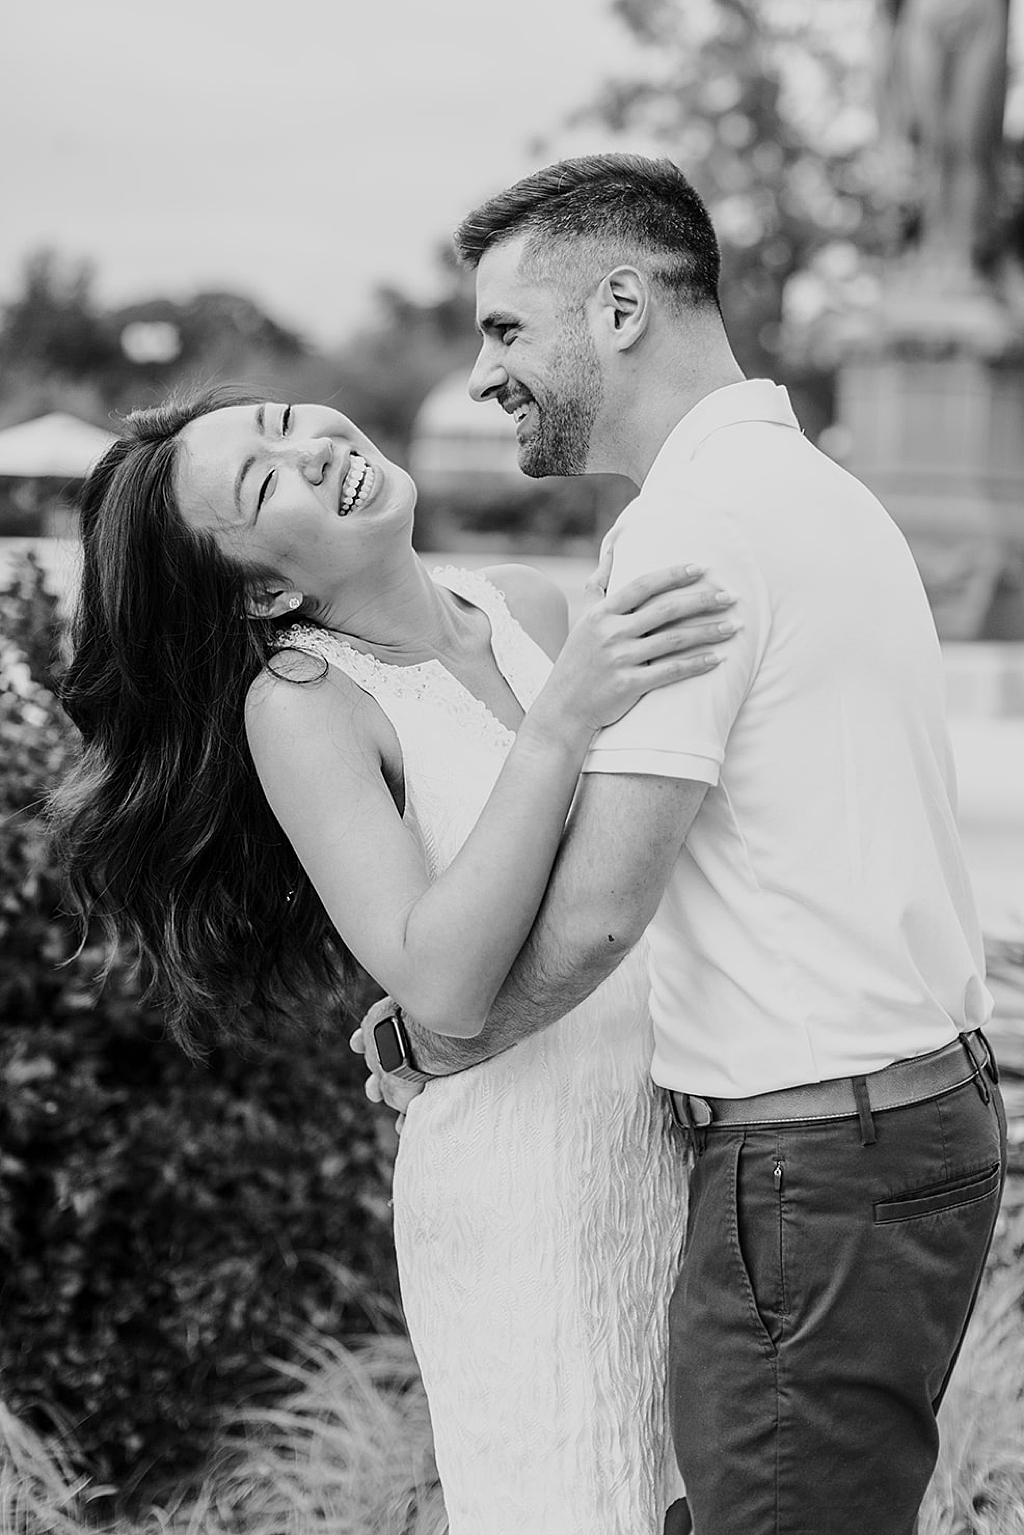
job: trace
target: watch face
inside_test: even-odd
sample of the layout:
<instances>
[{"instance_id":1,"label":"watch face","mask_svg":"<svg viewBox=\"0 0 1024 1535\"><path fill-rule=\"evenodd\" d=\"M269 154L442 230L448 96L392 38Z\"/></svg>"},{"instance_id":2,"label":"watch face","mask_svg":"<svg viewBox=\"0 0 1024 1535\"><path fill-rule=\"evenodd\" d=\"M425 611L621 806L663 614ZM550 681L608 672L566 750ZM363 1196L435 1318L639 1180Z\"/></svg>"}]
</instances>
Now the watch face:
<instances>
[{"instance_id":1,"label":"watch face","mask_svg":"<svg viewBox=\"0 0 1024 1535\"><path fill-rule=\"evenodd\" d=\"M374 1027L374 1040L382 1070L386 1072L393 1072L400 1068L407 1060L403 1031L398 1017L392 1014L379 1021Z\"/></svg>"}]
</instances>

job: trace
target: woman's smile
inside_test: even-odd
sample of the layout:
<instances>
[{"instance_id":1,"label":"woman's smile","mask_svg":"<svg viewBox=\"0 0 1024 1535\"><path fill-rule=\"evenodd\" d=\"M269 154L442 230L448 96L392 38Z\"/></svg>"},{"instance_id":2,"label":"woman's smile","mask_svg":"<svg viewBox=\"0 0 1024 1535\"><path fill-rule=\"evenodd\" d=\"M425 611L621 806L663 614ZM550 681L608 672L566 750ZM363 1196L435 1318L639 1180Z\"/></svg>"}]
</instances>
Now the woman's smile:
<instances>
[{"instance_id":1,"label":"woman's smile","mask_svg":"<svg viewBox=\"0 0 1024 1535\"><path fill-rule=\"evenodd\" d=\"M365 507L372 498L381 478L377 470L353 449L350 455L348 467L341 483L338 515L346 516Z\"/></svg>"}]
</instances>

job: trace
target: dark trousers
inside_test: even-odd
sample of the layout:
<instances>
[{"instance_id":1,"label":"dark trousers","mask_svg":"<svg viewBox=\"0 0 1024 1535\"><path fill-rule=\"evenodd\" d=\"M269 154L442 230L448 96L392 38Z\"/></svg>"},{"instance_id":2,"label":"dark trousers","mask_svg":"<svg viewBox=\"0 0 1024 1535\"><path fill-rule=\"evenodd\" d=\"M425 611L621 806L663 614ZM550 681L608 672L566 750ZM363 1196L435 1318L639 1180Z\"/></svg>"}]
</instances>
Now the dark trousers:
<instances>
[{"instance_id":1,"label":"dark trousers","mask_svg":"<svg viewBox=\"0 0 1024 1535\"><path fill-rule=\"evenodd\" d=\"M1005 1119L998 1090L986 1075L925 1103L874 1114L867 1123L876 1138L865 1145L865 1126L854 1117L805 1124L697 1131L685 1257L670 1313L670 1384L675 1444L697 1535L911 1535L937 1456L936 1413L973 1308L996 1217L1006 1163Z\"/></svg>"}]
</instances>

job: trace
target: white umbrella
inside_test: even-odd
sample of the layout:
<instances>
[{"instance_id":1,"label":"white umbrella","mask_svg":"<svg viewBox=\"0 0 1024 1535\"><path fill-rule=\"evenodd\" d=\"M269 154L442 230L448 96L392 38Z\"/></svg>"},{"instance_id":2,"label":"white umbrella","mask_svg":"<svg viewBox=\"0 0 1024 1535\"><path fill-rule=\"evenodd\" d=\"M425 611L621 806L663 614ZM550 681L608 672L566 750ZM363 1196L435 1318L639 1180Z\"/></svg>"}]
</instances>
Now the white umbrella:
<instances>
[{"instance_id":1,"label":"white umbrella","mask_svg":"<svg viewBox=\"0 0 1024 1535\"><path fill-rule=\"evenodd\" d=\"M115 435L67 413L55 412L0 431L0 476L23 478L44 477L82 479L100 456L115 439Z\"/></svg>"}]
</instances>

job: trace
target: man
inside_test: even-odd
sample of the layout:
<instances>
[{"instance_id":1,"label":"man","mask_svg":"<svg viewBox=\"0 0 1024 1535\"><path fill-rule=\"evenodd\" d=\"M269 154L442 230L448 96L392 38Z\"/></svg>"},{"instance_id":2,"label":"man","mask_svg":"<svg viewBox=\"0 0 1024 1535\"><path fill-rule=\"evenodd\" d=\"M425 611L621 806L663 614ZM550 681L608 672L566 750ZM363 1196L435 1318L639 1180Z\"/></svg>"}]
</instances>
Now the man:
<instances>
[{"instance_id":1,"label":"man","mask_svg":"<svg viewBox=\"0 0 1024 1535\"><path fill-rule=\"evenodd\" d=\"M1005 1126L982 1028L990 1012L977 922L955 828L940 652L923 590L905 542L872 494L804 440L783 389L742 378L718 310L718 246L702 203L675 165L614 154L564 162L523 181L468 216L455 237L463 260L476 269L481 350L469 388L515 416L520 466L531 475L619 472L642 488L605 543L612 588L667 561L698 560L736 594L744 626L723 664L703 680L652 694L596 739L541 913L478 1039L440 1039L410 1025L405 1073L457 1071L559 1018L592 990L648 930L656 1080L669 1094L694 1158L685 1262L672 1306L670 1375L676 1448L698 1535L909 1535L935 1461L936 1412L971 1309L993 1227L1005 1164Z\"/></svg>"}]
</instances>

